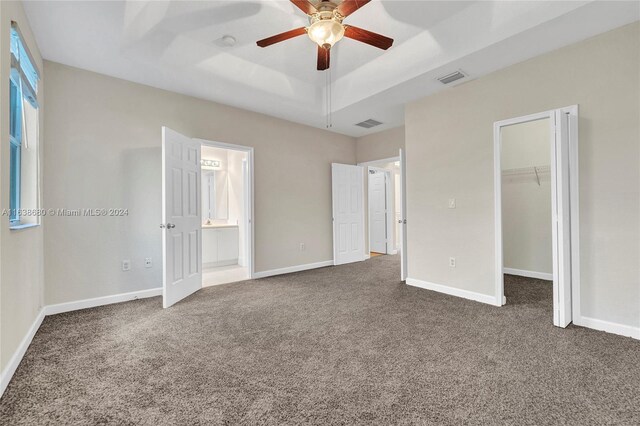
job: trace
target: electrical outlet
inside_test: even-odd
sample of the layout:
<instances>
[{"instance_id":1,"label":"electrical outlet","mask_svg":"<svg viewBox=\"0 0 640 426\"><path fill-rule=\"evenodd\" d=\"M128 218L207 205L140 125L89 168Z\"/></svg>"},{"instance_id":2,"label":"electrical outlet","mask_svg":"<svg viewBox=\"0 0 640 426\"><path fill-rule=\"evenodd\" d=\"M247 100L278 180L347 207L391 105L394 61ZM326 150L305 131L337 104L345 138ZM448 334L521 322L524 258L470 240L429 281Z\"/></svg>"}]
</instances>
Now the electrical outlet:
<instances>
[{"instance_id":1,"label":"electrical outlet","mask_svg":"<svg viewBox=\"0 0 640 426\"><path fill-rule=\"evenodd\" d=\"M145 268L151 268L152 266L152 258L148 257L149 258L145 258L144 261Z\"/></svg>"},{"instance_id":2,"label":"electrical outlet","mask_svg":"<svg viewBox=\"0 0 640 426\"><path fill-rule=\"evenodd\" d=\"M456 258L454 257L450 257L449 260L449 266L453 268L457 267L456 266Z\"/></svg>"},{"instance_id":3,"label":"electrical outlet","mask_svg":"<svg viewBox=\"0 0 640 426\"><path fill-rule=\"evenodd\" d=\"M122 271L130 271L131 269L131 261L129 260L123 260L122 263Z\"/></svg>"},{"instance_id":4,"label":"electrical outlet","mask_svg":"<svg viewBox=\"0 0 640 426\"><path fill-rule=\"evenodd\" d=\"M454 198L450 198L448 202L448 208L451 209L455 209L456 207L456 199Z\"/></svg>"},{"instance_id":5,"label":"electrical outlet","mask_svg":"<svg viewBox=\"0 0 640 426\"><path fill-rule=\"evenodd\" d=\"M305 243L300 243L299 247L300 251L305 251L306 249Z\"/></svg>"}]
</instances>

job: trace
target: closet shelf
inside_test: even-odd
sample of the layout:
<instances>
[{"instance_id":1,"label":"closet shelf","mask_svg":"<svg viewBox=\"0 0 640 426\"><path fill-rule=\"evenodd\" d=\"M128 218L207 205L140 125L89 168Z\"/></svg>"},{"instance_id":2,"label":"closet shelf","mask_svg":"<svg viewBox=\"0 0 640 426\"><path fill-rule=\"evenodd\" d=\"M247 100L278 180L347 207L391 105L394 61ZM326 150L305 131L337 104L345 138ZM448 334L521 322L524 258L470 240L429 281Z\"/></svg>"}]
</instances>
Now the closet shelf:
<instances>
[{"instance_id":1,"label":"closet shelf","mask_svg":"<svg viewBox=\"0 0 640 426\"><path fill-rule=\"evenodd\" d=\"M550 165L541 165L539 166L533 166L521 168L506 169L502 171L502 176L507 177L524 176L531 175L535 176L538 184L540 187L540 175L550 173Z\"/></svg>"}]
</instances>

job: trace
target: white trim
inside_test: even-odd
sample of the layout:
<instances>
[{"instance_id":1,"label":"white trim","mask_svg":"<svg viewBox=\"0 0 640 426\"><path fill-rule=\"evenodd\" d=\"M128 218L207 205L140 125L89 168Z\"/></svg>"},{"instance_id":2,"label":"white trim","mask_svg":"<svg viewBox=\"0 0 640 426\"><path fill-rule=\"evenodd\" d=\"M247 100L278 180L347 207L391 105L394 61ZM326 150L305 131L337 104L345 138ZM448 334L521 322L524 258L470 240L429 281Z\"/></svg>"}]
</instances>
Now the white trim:
<instances>
[{"instance_id":1,"label":"white trim","mask_svg":"<svg viewBox=\"0 0 640 426\"><path fill-rule=\"evenodd\" d=\"M503 303L496 303L496 298L492 295L488 295L439 284L432 283L408 277L406 280L406 284L416 287L449 295L463 298L487 304L495 306L501 306Z\"/></svg>"},{"instance_id":2,"label":"white trim","mask_svg":"<svg viewBox=\"0 0 640 426\"><path fill-rule=\"evenodd\" d=\"M45 316L45 308L42 308L37 315L34 321L24 337L23 338L4 370L0 375L0 397L2 396L13 376L24 356L32 340L43 321Z\"/></svg>"},{"instance_id":3,"label":"white trim","mask_svg":"<svg viewBox=\"0 0 640 426\"><path fill-rule=\"evenodd\" d=\"M263 278L297 272L320 268L334 265L334 261L332 260L325 261L307 264L299 265L276 269L258 272L254 273L253 279Z\"/></svg>"},{"instance_id":4,"label":"white trim","mask_svg":"<svg viewBox=\"0 0 640 426\"><path fill-rule=\"evenodd\" d=\"M406 188L407 180L406 151L402 149L399 149L400 175L400 192L401 190L400 199L400 219L402 222L400 228L400 241L399 248L401 259L401 281L405 281L408 276L408 262L407 249L408 245L407 240L408 231L407 226L407 192Z\"/></svg>"},{"instance_id":5,"label":"white trim","mask_svg":"<svg viewBox=\"0 0 640 426\"><path fill-rule=\"evenodd\" d=\"M247 153L248 185L248 192L249 196L248 200L250 214L246 215L245 220L247 232L246 240L250 246L246 251L248 255L246 261L249 273L249 279L255 278L255 201L254 192L255 184L254 161L254 149L253 147L194 138L194 140L199 141L202 145L231 150L245 152Z\"/></svg>"},{"instance_id":6,"label":"white trim","mask_svg":"<svg viewBox=\"0 0 640 426\"><path fill-rule=\"evenodd\" d=\"M561 111L568 114L569 122L569 184L570 210L571 257L571 278L572 318L581 318L580 299L580 239L579 216L579 208L573 208L580 205L579 196L579 159L578 150L579 144L578 127L578 120L579 108L577 104L569 107L561 108Z\"/></svg>"},{"instance_id":7,"label":"white trim","mask_svg":"<svg viewBox=\"0 0 640 426\"><path fill-rule=\"evenodd\" d=\"M536 279L552 281L553 279L553 274L551 273L538 272L534 271L523 270L511 268L505 268L503 269L503 273L513 275L527 277Z\"/></svg>"},{"instance_id":8,"label":"white trim","mask_svg":"<svg viewBox=\"0 0 640 426\"><path fill-rule=\"evenodd\" d=\"M575 325L623 336L629 337L640 340L640 327L636 327L587 317L574 317L573 321Z\"/></svg>"},{"instance_id":9,"label":"white trim","mask_svg":"<svg viewBox=\"0 0 640 426\"><path fill-rule=\"evenodd\" d=\"M162 287L158 287L151 289L131 292L93 298L45 306L44 310L46 315L53 315L78 310L118 303L151 297L162 296Z\"/></svg>"}]
</instances>

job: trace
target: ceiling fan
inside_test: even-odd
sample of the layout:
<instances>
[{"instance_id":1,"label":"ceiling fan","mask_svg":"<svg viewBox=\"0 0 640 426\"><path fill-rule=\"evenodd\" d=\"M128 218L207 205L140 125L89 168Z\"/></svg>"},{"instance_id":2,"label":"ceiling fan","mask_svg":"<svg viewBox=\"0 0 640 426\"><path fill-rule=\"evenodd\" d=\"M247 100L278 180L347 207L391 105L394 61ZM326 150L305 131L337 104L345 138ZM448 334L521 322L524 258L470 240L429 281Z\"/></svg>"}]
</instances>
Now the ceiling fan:
<instances>
[{"instance_id":1,"label":"ceiling fan","mask_svg":"<svg viewBox=\"0 0 640 426\"><path fill-rule=\"evenodd\" d=\"M292 30L266 38L257 42L257 46L264 47L305 34L318 45L318 53L317 70L327 70L330 65L330 48L344 37L350 38L384 50L388 49L394 43L392 39L376 33L342 23L345 18L369 2L371 0L344 0L338 4L331 0L323 0L315 5L308 0L289 0L296 6L309 16L310 25Z\"/></svg>"}]
</instances>

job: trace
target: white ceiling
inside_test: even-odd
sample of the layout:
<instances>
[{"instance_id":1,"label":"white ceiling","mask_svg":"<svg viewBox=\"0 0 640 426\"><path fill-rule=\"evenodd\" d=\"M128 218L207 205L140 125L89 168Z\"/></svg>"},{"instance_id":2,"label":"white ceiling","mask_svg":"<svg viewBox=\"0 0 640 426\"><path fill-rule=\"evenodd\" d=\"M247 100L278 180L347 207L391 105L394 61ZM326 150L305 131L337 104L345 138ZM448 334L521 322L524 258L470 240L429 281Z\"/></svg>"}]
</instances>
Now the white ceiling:
<instances>
[{"instance_id":1,"label":"white ceiling","mask_svg":"<svg viewBox=\"0 0 640 426\"><path fill-rule=\"evenodd\" d=\"M326 122L326 73L316 71L316 48L312 41L303 36L262 49L255 45L256 40L307 24L306 16L288 1L146 1L27 1L24 6L42 54L46 59L140 83L323 128ZM374 0L347 18L344 22L395 38L394 46L386 52L346 38L333 48L331 62L333 131L353 136L360 136L404 124L404 105L409 101L446 89L436 78L460 68L473 78L640 19L640 2L559 1L396 1ZM367 131L353 124L373 117L384 124ZM238 41L234 47L225 47L221 41L223 35L233 35Z\"/></svg>"}]
</instances>

